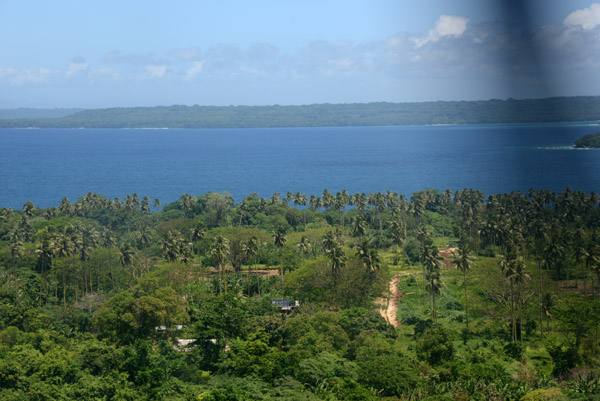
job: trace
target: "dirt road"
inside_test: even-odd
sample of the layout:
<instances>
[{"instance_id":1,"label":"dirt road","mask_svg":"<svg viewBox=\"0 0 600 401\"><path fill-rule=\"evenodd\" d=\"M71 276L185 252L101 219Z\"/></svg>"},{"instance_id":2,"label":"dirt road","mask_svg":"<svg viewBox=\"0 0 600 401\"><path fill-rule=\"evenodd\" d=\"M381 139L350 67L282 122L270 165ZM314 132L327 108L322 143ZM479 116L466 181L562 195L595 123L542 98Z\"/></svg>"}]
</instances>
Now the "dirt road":
<instances>
[{"instance_id":1,"label":"dirt road","mask_svg":"<svg viewBox=\"0 0 600 401\"><path fill-rule=\"evenodd\" d=\"M395 275L397 276L393 276L389 283L388 296L384 297L378 298L377 302L380 306L380 314L385 318L387 322L395 327L398 327L400 323L398 322L397 317L397 312L399 300L402 295L399 291L398 287L400 275Z\"/></svg>"}]
</instances>

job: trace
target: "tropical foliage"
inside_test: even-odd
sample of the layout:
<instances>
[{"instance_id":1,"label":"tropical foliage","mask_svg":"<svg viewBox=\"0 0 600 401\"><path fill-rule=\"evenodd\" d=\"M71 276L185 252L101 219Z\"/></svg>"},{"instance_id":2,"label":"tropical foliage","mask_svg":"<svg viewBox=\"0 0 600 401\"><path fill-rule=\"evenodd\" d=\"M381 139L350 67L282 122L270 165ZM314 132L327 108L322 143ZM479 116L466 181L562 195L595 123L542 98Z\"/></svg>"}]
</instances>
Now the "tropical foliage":
<instances>
[{"instance_id":1,"label":"tropical foliage","mask_svg":"<svg viewBox=\"0 0 600 401\"><path fill-rule=\"evenodd\" d=\"M350 194L344 190L308 195L293 191L264 198L252 193L237 204L228 193L184 194L178 201L165 205L134 194L112 200L90 192L73 203L65 198L55 207L41 209L28 201L21 210L0 209L0 399L207 400L471 400L598 399L600 395L598 334L600 323L600 197L566 189L559 194L535 190L485 196L478 190L447 191L425 190L408 197L390 192ZM286 313L271 300L284 298L300 304Z\"/></svg>"}]
</instances>

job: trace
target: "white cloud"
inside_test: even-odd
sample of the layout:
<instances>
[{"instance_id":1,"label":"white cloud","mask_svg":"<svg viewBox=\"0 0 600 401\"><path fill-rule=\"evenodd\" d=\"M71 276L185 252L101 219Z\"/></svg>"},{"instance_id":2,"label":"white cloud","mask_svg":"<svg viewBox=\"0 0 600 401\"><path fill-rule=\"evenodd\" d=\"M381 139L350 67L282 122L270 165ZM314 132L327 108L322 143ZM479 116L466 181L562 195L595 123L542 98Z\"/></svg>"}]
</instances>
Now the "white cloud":
<instances>
[{"instance_id":1,"label":"white cloud","mask_svg":"<svg viewBox=\"0 0 600 401\"><path fill-rule=\"evenodd\" d=\"M566 25L578 25L582 27L586 30L592 29L600 25L600 3L593 3L589 8L579 9L571 13L565 18L564 23Z\"/></svg>"},{"instance_id":2,"label":"white cloud","mask_svg":"<svg viewBox=\"0 0 600 401\"><path fill-rule=\"evenodd\" d=\"M6 78L11 85L18 86L30 84L35 84L44 82L48 80L51 76L56 74L56 72L43 67L37 69L25 70L18 70L11 68L6 68L2 67L4 68L0 68L0 78Z\"/></svg>"},{"instance_id":3,"label":"white cloud","mask_svg":"<svg viewBox=\"0 0 600 401\"><path fill-rule=\"evenodd\" d=\"M8 78L15 75L17 72L18 71L14 69L9 67L4 67L0 66L0 79Z\"/></svg>"},{"instance_id":4,"label":"white cloud","mask_svg":"<svg viewBox=\"0 0 600 401\"><path fill-rule=\"evenodd\" d=\"M448 15L441 15L435 23L435 28L429 31L427 37L423 38L415 38L414 41L417 48L421 47L430 42L436 42L445 37L460 37L466 30L469 19L465 17Z\"/></svg>"},{"instance_id":5,"label":"white cloud","mask_svg":"<svg viewBox=\"0 0 600 401\"><path fill-rule=\"evenodd\" d=\"M78 74L79 72L84 71L88 69L88 64L84 62L71 62L67 71L66 70L66 75L67 77L71 77Z\"/></svg>"},{"instance_id":6,"label":"white cloud","mask_svg":"<svg viewBox=\"0 0 600 401\"><path fill-rule=\"evenodd\" d=\"M121 74L117 71L110 67L106 66L99 66L101 67L94 68L90 71L89 75L92 83L94 83L96 78L103 80L107 78L111 78L114 80L118 80L121 78Z\"/></svg>"},{"instance_id":7,"label":"white cloud","mask_svg":"<svg viewBox=\"0 0 600 401\"><path fill-rule=\"evenodd\" d=\"M201 56L201 51L197 48L189 48L187 49L176 49L169 52L169 56L176 58L182 61L193 61L200 60Z\"/></svg>"},{"instance_id":8,"label":"white cloud","mask_svg":"<svg viewBox=\"0 0 600 401\"><path fill-rule=\"evenodd\" d=\"M149 65L145 67L146 70L149 74L151 78L160 78L164 76L168 68L164 65Z\"/></svg>"},{"instance_id":9,"label":"white cloud","mask_svg":"<svg viewBox=\"0 0 600 401\"><path fill-rule=\"evenodd\" d=\"M187 80L189 80L193 79L202 72L204 61L196 61L198 62L194 62L194 65L186 71L184 78Z\"/></svg>"}]
</instances>

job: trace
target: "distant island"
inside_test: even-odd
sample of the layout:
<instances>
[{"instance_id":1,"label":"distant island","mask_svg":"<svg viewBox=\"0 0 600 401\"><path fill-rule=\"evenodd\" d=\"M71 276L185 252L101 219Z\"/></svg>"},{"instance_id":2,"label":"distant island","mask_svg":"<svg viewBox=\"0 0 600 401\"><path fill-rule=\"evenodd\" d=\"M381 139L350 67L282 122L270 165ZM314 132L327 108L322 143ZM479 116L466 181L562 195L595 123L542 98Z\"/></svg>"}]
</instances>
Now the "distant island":
<instances>
[{"instance_id":1,"label":"distant island","mask_svg":"<svg viewBox=\"0 0 600 401\"><path fill-rule=\"evenodd\" d=\"M587 135L579 139L575 142L575 147L578 148L600 148L600 130L598 133L592 134Z\"/></svg>"},{"instance_id":2,"label":"distant island","mask_svg":"<svg viewBox=\"0 0 600 401\"><path fill-rule=\"evenodd\" d=\"M578 96L574 97L557 97L540 99L468 101L448 101L401 103L320 104L296 106L185 106L181 105L149 107L114 108L82 110L66 116L48 118L20 118L0 120L0 128L254 128L299 127L362 126L382 126L456 124L485 124L589 121L600 120L600 96Z\"/></svg>"}]
</instances>

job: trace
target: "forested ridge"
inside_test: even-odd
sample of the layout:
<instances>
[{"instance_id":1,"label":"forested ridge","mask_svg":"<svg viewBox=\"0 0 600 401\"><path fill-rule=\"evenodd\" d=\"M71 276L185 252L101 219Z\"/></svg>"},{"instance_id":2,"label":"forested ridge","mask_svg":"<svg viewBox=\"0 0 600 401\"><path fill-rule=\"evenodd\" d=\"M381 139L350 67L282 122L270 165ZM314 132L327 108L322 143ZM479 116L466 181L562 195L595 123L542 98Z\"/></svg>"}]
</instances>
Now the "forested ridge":
<instances>
[{"instance_id":1,"label":"forested ridge","mask_svg":"<svg viewBox=\"0 0 600 401\"><path fill-rule=\"evenodd\" d=\"M478 190L416 192L409 198L390 192L349 194L345 191L306 195L295 191L264 198L252 193L237 204L228 193L187 194L169 205L136 194L113 200L90 192L73 203L65 197L57 206L41 210L28 201L21 210L0 209L0 400L538 400L600 400L598 337L600 309L600 196L567 189L557 194L542 189L486 196ZM396 301L398 328L388 322L379 311ZM284 298L299 302L299 307L285 313L271 301Z\"/></svg>"},{"instance_id":2,"label":"forested ridge","mask_svg":"<svg viewBox=\"0 0 600 401\"><path fill-rule=\"evenodd\" d=\"M596 132L598 133L587 135L579 139L575 142L575 147L580 148L600 148L600 132Z\"/></svg>"},{"instance_id":3,"label":"forested ridge","mask_svg":"<svg viewBox=\"0 0 600 401\"><path fill-rule=\"evenodd\" d=\"M47 118L0 120L0 128L27 128L31 127L46 128L259 128L282 127L351 126L383 126L449 124L483 124L584 121L600 120L600 96L578 96L574 97L557 97L540 99L469 101L445 101L402 103L318 104L298 106L187 106L178 105L168 106L95 109L85 110L60 118Z\"/></svg>"}]
</instances>

